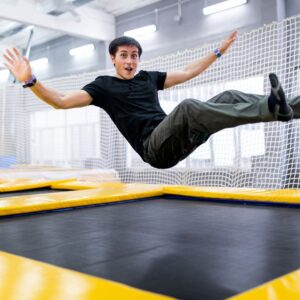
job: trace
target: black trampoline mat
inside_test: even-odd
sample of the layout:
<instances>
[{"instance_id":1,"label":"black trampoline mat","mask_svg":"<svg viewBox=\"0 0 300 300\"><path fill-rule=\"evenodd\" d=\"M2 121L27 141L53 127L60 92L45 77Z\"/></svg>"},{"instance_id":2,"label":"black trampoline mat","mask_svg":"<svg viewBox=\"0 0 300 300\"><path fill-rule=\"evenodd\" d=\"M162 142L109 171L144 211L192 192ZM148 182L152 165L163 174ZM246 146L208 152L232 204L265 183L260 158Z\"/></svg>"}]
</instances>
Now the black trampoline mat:
<instances>
[{"instance_id":1,"label":"black trampoline mat","mask_svg":"<svg viewBox=\"0 0 300 300\"><path fill-rule=\"evenodd\" d=\"M300 268L300 210L290 208L234 205L182 200L170 200L160 199L58 212L8 218L0 218L0 250L120 282L139 288L183 299L223 299Z\"/></svg>"}]
</instances>

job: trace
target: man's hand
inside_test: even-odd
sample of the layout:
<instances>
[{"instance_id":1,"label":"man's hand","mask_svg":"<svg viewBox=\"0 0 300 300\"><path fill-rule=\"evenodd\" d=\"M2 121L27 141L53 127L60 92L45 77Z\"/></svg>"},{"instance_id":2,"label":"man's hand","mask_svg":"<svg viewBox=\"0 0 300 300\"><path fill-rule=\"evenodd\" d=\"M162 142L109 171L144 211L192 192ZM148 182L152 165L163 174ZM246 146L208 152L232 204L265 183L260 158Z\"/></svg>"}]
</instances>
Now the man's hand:
<instances>
[{"instance_id":1,"label":"man's hand","mask_svg":"<svg viewBox=\"0 0 300 300\"><path fill-rule=\"evenodd\" d=\"M30 79L32 75L32 72L29 60L25 57L22 56L16 48L12 48L11 50L7 49L3 55L4 61L4 66L11 71L14 76L21 82L24 82Z\"/></svg>"},{"instance_id":2,"label":"man's hand","mask_svg":"<svg viewBox=\"0 0 300 300\"><path fill-rule=\"evenodd\" d=\"M235 41L237 37L237 31L235 31L231 33L221 44L219 48L218 48L221 53L224 54Z\"/></svg>"}]
</instances>

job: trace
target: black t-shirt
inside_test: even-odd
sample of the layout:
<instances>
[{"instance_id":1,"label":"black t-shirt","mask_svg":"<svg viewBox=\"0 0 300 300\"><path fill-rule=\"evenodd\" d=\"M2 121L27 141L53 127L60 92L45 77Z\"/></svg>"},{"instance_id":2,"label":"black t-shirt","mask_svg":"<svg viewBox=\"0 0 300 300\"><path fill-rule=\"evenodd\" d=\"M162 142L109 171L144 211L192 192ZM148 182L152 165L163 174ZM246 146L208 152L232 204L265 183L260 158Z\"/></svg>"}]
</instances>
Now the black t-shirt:
<instances>
[{"instance_id":1,"label":"black t-shirt","mask_svg":"<svg viewBox=\"0 0 300 300\"><path fill-rule=\"evenodd\" d=\"M128 80L124 80L111 76L99 76L92 82L82 88L89 93L93 100L91 104L100 107L105 110L123 135L136 151L142 156L143 154L143 141L166 116L159 103L158 95L157 91L163 89L166 76L166 72L151 72L141 71L132 79Z\"/></svg>"}]
</instances>

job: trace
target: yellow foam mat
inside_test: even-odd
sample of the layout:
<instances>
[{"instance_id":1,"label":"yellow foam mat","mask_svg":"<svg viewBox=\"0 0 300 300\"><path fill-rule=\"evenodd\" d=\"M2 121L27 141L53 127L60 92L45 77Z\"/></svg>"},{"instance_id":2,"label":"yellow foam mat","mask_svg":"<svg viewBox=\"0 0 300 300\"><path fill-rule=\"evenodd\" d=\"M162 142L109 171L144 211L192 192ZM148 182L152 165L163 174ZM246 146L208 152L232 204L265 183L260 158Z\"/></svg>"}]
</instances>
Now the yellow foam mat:
<instances>
[{"instance_id":1,"label":"yellow foam mat","mask_svg":"<svg viewBox=\"0 0 300 300\"><path fill-rule=\"evenodd\" d=\"M1 300L29 299L32 300L65 300L69 299L76 300L84 300L103 299L107 300L124 299L136 300L167 299L175 299L170 297L144 291L122 284L69 270L3 252L0 252L0 295Z\"/></svg>"},{"instance_id":2,"label":"yellow foam mat","mask_svg":"<svg viewBox=\"0 0 300 300\"><path fill-rule=\"evenodd\" d=\"M236 296L230 298L227 300L251 300L255 299L264 300L291 300L300 299L300 269L293 272L273 280L255 288L251 289Z\"/></svg>"},{"instance_id":3,"label":"yellow foam mat","mask_svg":"<svg viewBox=\"0 0 300 300\"><path fill-rule=\"evenodd\" d=\"M214 187L206 187L184 186L164 186L163 190L165 194L169 194L183 196L209 198L213 198L231 200L241 200L262 202L279 203L300 204L300 190L289 190L285 189L271 190L258 189L244 188L236 188Z\"/></svg>"},{"instance_id":4,"label":"yellow foam mat","mask_svg":"<svg viewBox=\"0 0 300 300\"><path fill-rule=\"evenodd\" d=\"M158 196L163 195L163 189L161 185L141 184L123 184L118 186L105 186L100 188L75 191L71 191L45 194L31 195L25 195L21 196L0 198L0 216L32 212L65 208L105 203L118 202L128 200Z\"/></svg>"},{"instance_id":5,"label":"yellow foam mat","mask_svg":"<svg viewBox=\"0 0 300 300\"><path fill-rule=\"evenodd\" d=\"M110 188L118 188L122 186L123 184L119 182L105 182L101 183L89 181L88 181L69 180L71 181L62 182L58 182L51 185L51 188L54 189L74 190L92 189L97 188L107 187Z\"/></svg>"},{"instance_id":6,"label":"yellow foam mat","mask_svg":"<svg viewBox=\"0 0 300 300\"><path fill-rule=\"evenodd\" d=\"M69 181L74 181L74 178L70 179L51 180L41 179L21 178L15 178L13 179L0 179L0 192L9 192L32 189L49 187L54 184L65 183Z\"/></svg>"}]
</instances>

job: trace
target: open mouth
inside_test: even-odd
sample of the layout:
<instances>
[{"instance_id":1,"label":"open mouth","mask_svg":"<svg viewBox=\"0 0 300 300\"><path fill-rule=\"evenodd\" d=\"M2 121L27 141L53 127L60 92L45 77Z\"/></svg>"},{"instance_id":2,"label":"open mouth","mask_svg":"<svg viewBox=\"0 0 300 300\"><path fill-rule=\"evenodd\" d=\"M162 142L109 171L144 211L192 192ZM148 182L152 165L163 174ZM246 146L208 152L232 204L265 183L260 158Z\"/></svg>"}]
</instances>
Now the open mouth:
<instances>
[{"instance_id":1,"label":"open mouth","mask_svg":"<svg viewBox=\"0 0 300 300\"><path fill-rule=\"evenodd\" d=\"M124 69L127 71L130 72L134 69L129 67Z\"/></svg>"}]
</instances>

